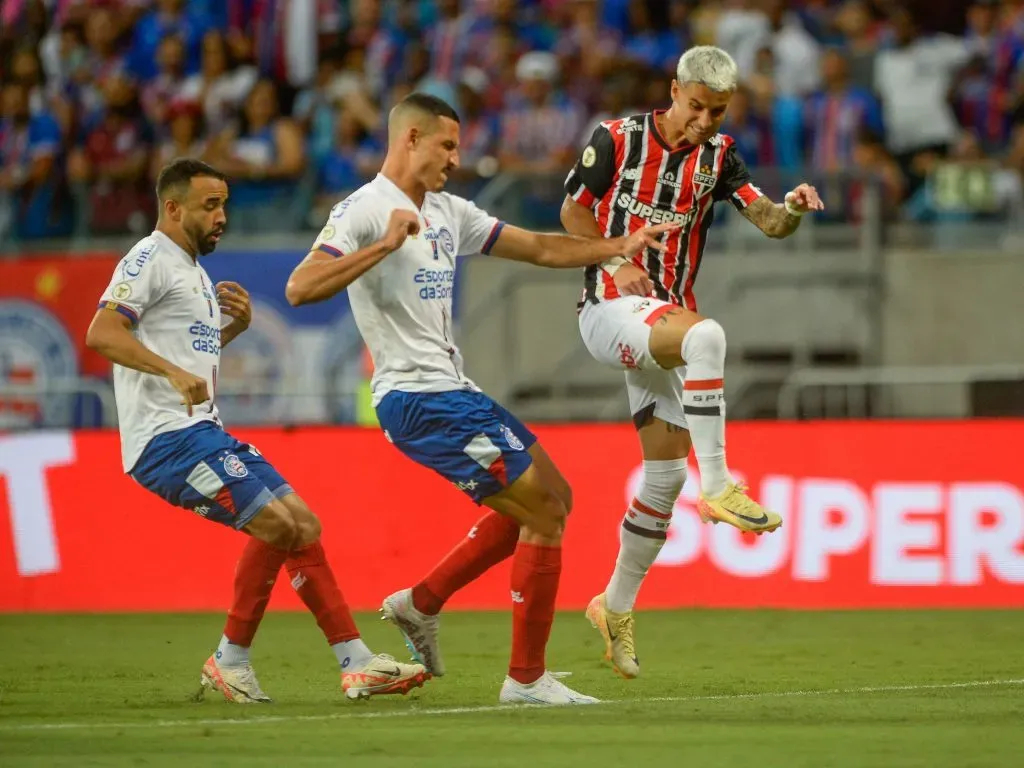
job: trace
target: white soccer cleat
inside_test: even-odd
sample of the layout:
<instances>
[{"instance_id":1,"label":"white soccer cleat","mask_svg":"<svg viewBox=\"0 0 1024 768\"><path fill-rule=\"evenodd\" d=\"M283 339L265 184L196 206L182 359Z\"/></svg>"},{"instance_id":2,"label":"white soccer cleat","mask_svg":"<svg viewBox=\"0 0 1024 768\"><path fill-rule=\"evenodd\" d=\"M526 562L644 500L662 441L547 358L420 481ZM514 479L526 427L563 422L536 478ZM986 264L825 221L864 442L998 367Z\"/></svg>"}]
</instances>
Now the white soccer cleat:
<instances>
[{"instance_id":1,"label":"white soccer cleat","mask_svg":"<svg viewBox=\"0 0 1024 768\"><path fill-rule=\"evenodd\" d=\"M439 616L429 616L422 613L413 606L411 589L403 589L385 598L380 610L383 619L391 622L398 627L415 661L422 663L432 676L439 677L445 675L445 667L440 652L438 642Z\"/></svg>"},{"instance_id":2,"label":"white soccer cleat","mask_svg":"<svg viewBox=\"0 0 1024 768\"><path fill-rule=\"evenodd\" d=\"M499 697L499 703L506 704L570 705L592 704L599 703L599 699L576 692L557 679L550 672L546 672L535 682L528 684L522 684L507 676L502 687Z\"/></svg>"},{"instance_id":3,"label":"white soccer cleat","mask_svg":"<svg viewBox=\"0 0 1024 768\"><path fill-rule=\"evenodd\" d=\"M214 655L211 655L204 665L201 675L201 687L195 698L198 701L203 699L207 689L219 691L227 701L242 704L269 703L273 702L261 689L251 665L247 664L239 666L219 666Z\"/></svg>"},{"instance_id":4,"label":"white soccer cleat","mask_svg":"<svg viewBox=\"0 0 1024 768\"><path fill-rule=\"evenodd\" d=\"M369 659L367 663L359 668L341 671L341 686L348 699L365 699L375 695L396 694L404 695L414 688L422 687L431 677L422 664L407 664L396 661L393 657L385 654L377 654Z\"/></svg>"}]
</instances>

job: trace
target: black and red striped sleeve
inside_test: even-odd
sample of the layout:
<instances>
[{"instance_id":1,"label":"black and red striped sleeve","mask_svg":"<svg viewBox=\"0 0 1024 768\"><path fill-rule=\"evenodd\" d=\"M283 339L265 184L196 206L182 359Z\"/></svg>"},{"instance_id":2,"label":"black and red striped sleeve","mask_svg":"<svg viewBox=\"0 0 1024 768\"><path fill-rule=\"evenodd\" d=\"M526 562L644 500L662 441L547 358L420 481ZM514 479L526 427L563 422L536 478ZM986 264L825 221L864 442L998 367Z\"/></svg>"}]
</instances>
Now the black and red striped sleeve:
<instances>
[{"instance_id":1,"label":"black and red striped sleeve","mask_svg":"<svg viewBox=\"0 0 1024 768\"><path fill-rule=\"evenodd\" d=\"M566 194L578 203L591 209L597 202L601 200L613 184L616 170L616 151L613 138L608 127L601 123L595 130L567 178L564 186Z\"/></svg>"},{"instance_id":2,"label":"black and red striped sleeve","mask_svg":"<svg viewBox=\"0 0 1024 768\"><path fill-rule=\"evenodd\" d=\"M728 199L738 210L743 210L753 202L763 196L763 192L753 184L750 174L743 160L738 153L734 144L730 144L726 149L726 153L718 179L712 193L714 200L719 201Z\"/></svg>"}]
</instances>

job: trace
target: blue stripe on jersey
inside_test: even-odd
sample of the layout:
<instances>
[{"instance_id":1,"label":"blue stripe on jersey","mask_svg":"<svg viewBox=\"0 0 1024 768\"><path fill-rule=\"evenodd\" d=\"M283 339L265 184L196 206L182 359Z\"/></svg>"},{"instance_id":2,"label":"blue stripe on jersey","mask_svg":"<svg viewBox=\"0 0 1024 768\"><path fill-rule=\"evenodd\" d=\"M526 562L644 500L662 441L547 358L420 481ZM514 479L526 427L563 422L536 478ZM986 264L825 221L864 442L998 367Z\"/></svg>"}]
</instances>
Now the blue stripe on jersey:
<instances>
[{"instance_id":1,"label":"blue stripe on jersey","mask_svg":"<svg viewBox=\"0 0 1024 768\"><path fill-rule=\"evenodd\" d=\"M501 232L506 223L500 220L496 222L481 251L481 254L488 255L499 237Z\"/></svg>"},{"instance_id":2,"label":"blue stripe on jersey","mask_svg":"<svg viewBox=\"0 0 1024 768\"><path fill-rule=\"evenodd\" d=\"M98 308L102 309L105 308L118 312L127 317L131 321L133 325L138 324L139 318L137 314L127 307L112 301L103 301L99 303Z\"/></svg>"},{"instance_id":3,"label":"blue stripe on jersey","mask_svg":"<svg viewBox=\"0 0 1024 768\"><path fill-rule=\"evenodd\" d=\"M321 243L315 249L320 250L336 258L344 257L344 253L340 250L329 245Z\"/></svg>"}]
</instances>

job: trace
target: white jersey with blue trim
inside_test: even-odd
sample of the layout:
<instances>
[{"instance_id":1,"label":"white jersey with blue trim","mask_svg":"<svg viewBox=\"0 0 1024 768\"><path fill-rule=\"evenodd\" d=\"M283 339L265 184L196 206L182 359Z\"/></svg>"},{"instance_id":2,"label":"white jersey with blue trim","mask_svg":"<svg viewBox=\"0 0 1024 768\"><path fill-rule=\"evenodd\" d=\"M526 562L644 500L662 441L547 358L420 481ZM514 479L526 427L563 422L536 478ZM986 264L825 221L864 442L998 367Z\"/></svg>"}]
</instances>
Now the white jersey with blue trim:
<instances>
[{"instance_id":1,"label":"white jersey with blue trim","mask_svg":"<svg viewBox=\"0 0 1024 768\"><path fill-rule=\"evenodd\" d=\"M110 283L101 298L100 306L117 311L132 320L134 336L148 349L182 369L206 380L210 396L214 397L220 354L221 316L212 282L203 267L162 232L154 231L151 235L139 241L117 265ZM220 423L217 408L212 400L193 407L190 417L178 393L166 378L114 364L113 375L124 470L130 471L149 442L156 435L184 428L205 421Z\"/></svg>"},{"instance_id":2,"label":"white jersey with blue trim","mask_svg":"<svg viewBox=\"0 0 1024 768\"><path fill-rule=\"evenodd\" d=\"M410 392L438 392L477 387L464 375L463 360L452 337L452 298L457 255L488 254L504 224L465 199L446 193L427 193L421 209L387 177L381 174L336 205L313 247L340 258L372 245L384 237L392 211L403 209L418 214L420 234L407 238L402 246L352 282L348 289L355 321L372 357L374 368L372 387L374 406L391 390Z\"/></svg>"}]
</instances>

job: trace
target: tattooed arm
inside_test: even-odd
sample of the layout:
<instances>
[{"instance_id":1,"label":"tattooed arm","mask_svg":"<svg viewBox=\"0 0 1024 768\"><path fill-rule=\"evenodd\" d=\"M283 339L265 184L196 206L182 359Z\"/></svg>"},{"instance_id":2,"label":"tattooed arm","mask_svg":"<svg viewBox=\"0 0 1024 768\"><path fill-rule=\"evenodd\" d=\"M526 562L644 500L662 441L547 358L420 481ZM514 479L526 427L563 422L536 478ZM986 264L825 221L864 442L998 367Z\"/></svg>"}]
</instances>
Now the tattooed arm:
<instances>
[{"instance_id":1,"label":"tattooed arm","mask_svg":"<svg viewBox=\"0 0 1024 768\"><path fill-rule=\"evenodd\" d=\"M786 194L784 204L773 203L762 191L753 184L750 174L735 145L729 143L722 161L720 174L713 190L713 199L717 201L729 200L745 217L769 237L781 239L789 236L798 228L801 216L808 212L824 210L823 205L814 187L808 184L801 184Z\"/></svg>"},{"instance_id":2,"label":"tattooed arm","mask_svg":"<svg viewBox=\"0 0 1024 768\"><path fill-rule=\"evenodd\" d=\"M783 204L775 204L768 198L762 195L741 210L743 215L769 237L780 239L790 236L799 226L801 217L806 213L823 210L824 206L813 186L806 184L801 184L787 194Z\"/></svg>"},{"instance_id":3,"label":"tattooed arm","mask_svg":"<svg viewBox=\"0 0 1024 768\"><path fill-rule=\"evenodd\" d=\"M796 231L800 224L800 217L788 213L784 205L774 203L766 196L762 196L742 210L742 215L761 230L766 235L771 238L784 238Z\"/></svg>"}]
</instances>

